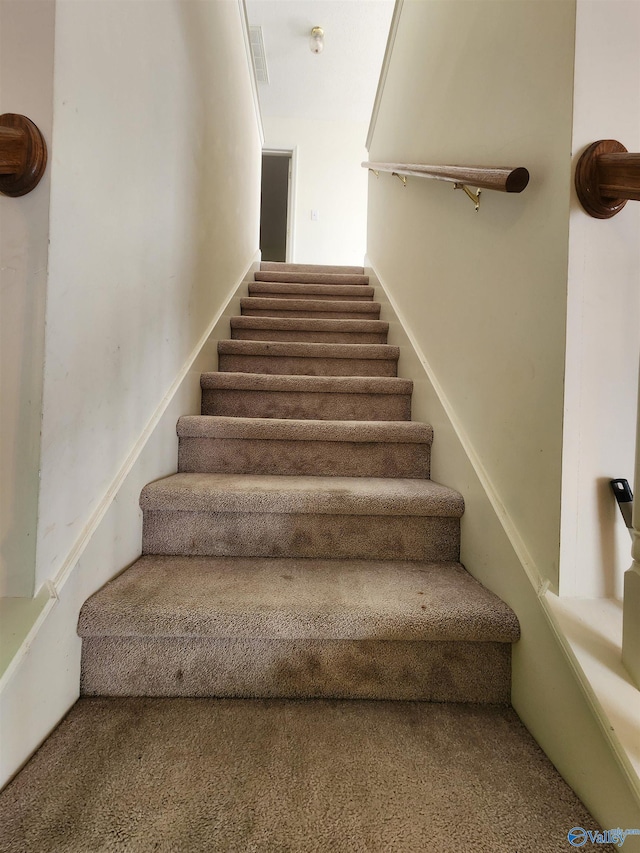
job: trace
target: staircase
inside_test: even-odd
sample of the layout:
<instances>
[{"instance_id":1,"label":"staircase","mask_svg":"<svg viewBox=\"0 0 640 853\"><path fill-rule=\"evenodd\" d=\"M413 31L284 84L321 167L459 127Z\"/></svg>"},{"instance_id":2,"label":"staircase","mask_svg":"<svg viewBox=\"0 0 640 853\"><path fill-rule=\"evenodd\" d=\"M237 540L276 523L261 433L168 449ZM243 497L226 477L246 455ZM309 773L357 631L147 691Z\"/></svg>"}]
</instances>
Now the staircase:
<instances>
[{"instance_id":1,"label":"staircase","mask_svg":"<svg viewBox=\"0 0 640 853\"><path fill-rule=\"evenodd\" d=\"M202 374L202 415L180 418L178 473L144 487L143 556L136 564L90 599L82 609L78 630L83 639L82 694L109 695L389 699L497 703L509 702L511 643L518 639L518 622L510 609L471 577L457 561L463 500L457 492L429 480L432 428L410 421L412 382L397 377L399 349L386 343L388 328L362 269L263 264L241 305L242 316L231 320L232 339L219 343L219 372Z\"/></svg>"},{"instance_id":2,"label":"staircase","mask_svg":"<svg viewBox=\"0 0 640 853\"><path fill-rule=\"evenodd\" d=\"M241 303L242 315L231 320L231 340L219 343L219 371L202 375L202 414L179 419L178 473L147 485L142 492L143 557L86 602L78 618L82 647L81 699L0 798L0 853L208 853L214 851L274 853L403 853L472 850L476 853L556 853L567 848L567 833L573 826L595 828L594 821L544 756L509 706L511 645L519 638L519 623L510 608L472 578L458 562L462 495L430 480L431 426L410 421L412 382L397 377L398 348L386 344L388 329L362 268L264 264ZM587 842L583 850L613 850Z\"/></svg>"}]
</instances>

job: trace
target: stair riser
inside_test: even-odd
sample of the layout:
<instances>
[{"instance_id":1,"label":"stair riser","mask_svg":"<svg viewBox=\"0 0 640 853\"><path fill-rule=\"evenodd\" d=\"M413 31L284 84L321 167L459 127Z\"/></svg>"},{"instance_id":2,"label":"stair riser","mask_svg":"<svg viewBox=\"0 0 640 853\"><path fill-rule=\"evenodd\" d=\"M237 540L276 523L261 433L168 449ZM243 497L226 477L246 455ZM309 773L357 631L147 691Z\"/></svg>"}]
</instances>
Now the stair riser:
<instances>
[{"instance_id":1,"label":"stair riser","mask_svg":"<svg viewBox=\"0 0 640 853\"><path fill-rule=\"evenodd\" d=\"M348 301L373 302L373 293L366 293L352 295L336 293L326 294L316 292L312 293L282 292L271 290L259 291L249 286L250 297L305 300L316 300L320 299L334 301Z\"/></svg>"},{"instance_id":2,"label":"stair riser","mask_svg":"<svg viewBox=\"0 0 640 853\"><path fill-rule=\"evenodd\" d=\"M293 342L328 343L347 344L387 344L387 333L365 333L329 332L297 330L253 329L233 328L231 332L231 338L235 340L243 340Z\"/></svg>"},{"instance_id":3,"label":"stair riser","mask_svg":"<svg viewBox=\"0 0 640 853\"><path fill-rule=\"evenodd\" d=\"M191 696L254 698L326 698L408 700L443 702L508 703L510 691L510 647L509 643L351 640L261 640L196 638L106 637L83 640L81 687L82 695Z\"/></svg>"},{"instance_id":4,"label":"stair riser","mask_svg":"<svg viewBox=\"0 0 640 853\"><path fill-rule=\"evenodd\" d=\"M219 354L218 370L222 372L239 372L275 375L340 376L372 376L393 377L397 376L397 361L386 359L360 359L318 358L281 356L226 354Z\"/></svg>"},{"instance_id":5,"label":"stair riser","mask_svg":"<svg viewBox=\"0 0 640 853\"><path fill-rule=\"evenodd\" d=\"M330 273L347 274L364 275L364 268L356 266L342 265L293 264L278 262L269 262L263 261L260 266L260 272L279 272Z\"/></svg>"},{"instance_id":6,"label":"stair riser","mask_svg":"<svg viewBox=\"0 0 640 853\"><path fill-rule=\"evenodd\" d=\"M145 511L143 515L143 554L154 554L193 556L224 556L356 559L379 559L445 561L457 561L459 557L459 518L433 516L348 515L277 513L231 513L184 511Z\"/></svg>"},{"instance_id":7,"label":"stair riser","mask_svg":"<svg viewBox=\"0 0 640 853\"><path fill-rule=\"evenodd\" d=\"M411 396L402 394L349 394L294 391L262 391L211 389L202 389L202 415L298 419L335 420L411 421Z\"/></svg>"},{"instance_id":8,"label":"stair riser","mask_svg":"<svg viewBox=\"0 0 640 853\"><path fill-rule=\"evenodd\" d=\"M241 312L243 316L270 317L321 319L379 319L380 313L379 307L374 311L328 310L314 310L297 307L286 309L281 307L275 308L265 308L253 307L249 301L256 297L250 297L242 303ZM362 302L363 307L372 303ZM312 299L307 301L311 303Z\"/></svg>"},{"instance_id":9,"label":"stair riser","mask_svg":"<svg viewBox=\"0 0 640 853\"><path fill-rule=\"evenodd\" d=\"M333 285L337 284L354 285L369 285L369 280L368 276L357 274L340 274L315 271L311 272L292 271L294 272L276 271L262 271L255 274L255 281L270 282L276 282L306 284L326 284Z\"/></svg>"},{"instance_id":10,"label":"stair riser","mask_svg":"<svg viewBox=\"0 0 640 853\"><path fill-rule=\"evenodd\" d=\"M428 444L410 443L353 442L202 438L180 438L178 470L182 472L204 472L209 473L295 475L374 477L392 477L428 479L430 471L430 448Z\"/></svg>"}]
</instances>

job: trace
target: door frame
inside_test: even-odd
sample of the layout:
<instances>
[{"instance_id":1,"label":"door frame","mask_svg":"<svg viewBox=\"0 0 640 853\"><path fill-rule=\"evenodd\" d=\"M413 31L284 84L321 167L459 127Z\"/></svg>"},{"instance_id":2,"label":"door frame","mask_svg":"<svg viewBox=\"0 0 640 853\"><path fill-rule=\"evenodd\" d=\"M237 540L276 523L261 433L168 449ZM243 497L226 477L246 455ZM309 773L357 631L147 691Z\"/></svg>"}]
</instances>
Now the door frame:
<instances>
[{"instance_id":1,"label":"door frame","mask_svg":"<svg viewBox=\"0 0 640 853\"><path fill-rule=\"evenodd\" d=\"M296 191L297 161L297 146L290 148L268 148L264 147L262 150L262 155L285 156L290 157L290 170L288 184L287 211L286 236L285 259L285 263L292 263L295 255L295 213Z\"/></svg>"}]
</instances>

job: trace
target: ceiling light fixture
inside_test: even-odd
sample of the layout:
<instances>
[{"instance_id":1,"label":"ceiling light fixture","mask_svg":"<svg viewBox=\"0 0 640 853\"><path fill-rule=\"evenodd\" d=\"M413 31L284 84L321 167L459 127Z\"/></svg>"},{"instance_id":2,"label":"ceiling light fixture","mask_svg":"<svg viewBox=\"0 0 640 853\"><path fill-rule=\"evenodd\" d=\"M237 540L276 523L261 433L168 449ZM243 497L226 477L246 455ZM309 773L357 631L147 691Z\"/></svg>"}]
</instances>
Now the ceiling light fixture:
<instances>
[{"instance_id":1,"label":"ceiling light fixture","mask_svg":"<svg viewBox=\"0 0 640 853\"><path fill-rule=\"evenodd\" d=\"M311 51L317 54L321 53L324 47L324 32L321 26L314 26L311 31L309 46Z\"/></svg>"}]
</instances>

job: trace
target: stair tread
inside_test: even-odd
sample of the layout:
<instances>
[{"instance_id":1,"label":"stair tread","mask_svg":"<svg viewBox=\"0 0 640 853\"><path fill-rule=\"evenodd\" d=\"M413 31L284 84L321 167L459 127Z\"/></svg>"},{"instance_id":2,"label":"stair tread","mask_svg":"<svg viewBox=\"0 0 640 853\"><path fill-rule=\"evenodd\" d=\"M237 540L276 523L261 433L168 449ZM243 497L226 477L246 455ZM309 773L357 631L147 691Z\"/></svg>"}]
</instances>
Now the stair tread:
<instances>
[{"instance_id":1,"label":"stair tread","mask_svg":"<svg viewBox=\"0 0 640 853\"><path fill-rule=\"evenodd\" d=\"M282 299L266 297L249 296L240 299L241 309L262 310L266 309L293 311L299 310L310 311L326 311L350 313L379 314L381 307L380 303L365 301L336 300L324 299Z\"/></svg>"},{"instance_id":2,"label":"stair tread","mask_svg":"<svg viewBox=\"0 0 640 853\"><path fill-rule=\"evenodd\" d=\"M382 344L346 344L295 342L261 341L241 340L223 340L218 343L218 353L223 354L234 354L267 356L350 359L388 360L397 361L400 353L399 347Z\"/></svg>"},{"instance_id":3,"label":"stair tread","mask_svg":"<svg viewBox=\"0 0 640 853\"><path fill-rule=\"evenodd\" d=\"M420 479L319 476L298 476L204 473L178 473L145 485L141 493L140 506L146 511L299 514L423 516L457 518L463 516L464 500L458 492L429 480Z\"/></svg>"},{"instance_id":4,"label":"stair tread","mask_svg":"<svg viewBox=\"0 0 640 853\"><path fill-rule=\"evenodd\" d=\"M81 636L128 636L302 639L348 639L515 642L519 635L518 619L507 605L481 585L458 563L389 562L358 560L175 557L145 556L88 600L80 613L78 632Z\"/></svg>"},{"instance_id":5,"label":"stair tread","mask_svg":"<svg viewBox=\"0 0 640 853\"><path fill-rule=\"evenodd\" d=\"M369 276L362 274L346 273L331 273L320 271L307 272L297 271L262 271L254 273L254 281L291 283L306 284L322 283L335 284L358 284L369 285Z\"/></svg>"},{"instance_id":6,"label":"stair tread","mask_svg":"<svg viewBox=\"0 0 640 853\"><path fill-rule=\"evenodd\" d=\"M272 317L259 317L242 315L231 317L231 328L248 328L309 331L337 331L360 332L387 332L389 327L388 322L377 320L318 318Z\"/></svg>"},{"instance_id":7,"label":"stair tread","mask_svg":"<svg viewBox=\"0 0 640 853\"><path fill-rule=\"evenodd\" d=\"M176 431L180 438L234 438L340 442L431 443L433 438L433 430L430 425L412 421L335 421L253 418L196 415L180 417Z\"/></svg>"},{"instance_id":8,"label":"stair tread","mask_svg":"<svg viewBox=\"0 0 640 853\"><path fill-rule=\"evenodd\" d=\"M325 393L407 395L411 394L413 386L412 381L395 377L351 377L252 374L232 372L208 372L201 374L201 388L206 389L224 389L266 391L304 392Z\"/></svg>"}]
</instances>

